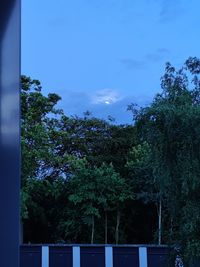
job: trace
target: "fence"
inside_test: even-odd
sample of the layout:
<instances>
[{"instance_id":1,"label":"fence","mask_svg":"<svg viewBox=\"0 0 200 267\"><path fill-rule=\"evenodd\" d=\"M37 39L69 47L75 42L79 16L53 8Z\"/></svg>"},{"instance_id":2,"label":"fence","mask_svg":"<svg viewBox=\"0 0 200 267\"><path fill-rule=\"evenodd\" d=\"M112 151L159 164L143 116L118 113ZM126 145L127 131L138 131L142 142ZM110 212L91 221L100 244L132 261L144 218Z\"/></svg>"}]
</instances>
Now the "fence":
<instances>
[{"instance_id":1,"label":"fence","mask_svg":"<svg viewBox=\"0 0 200 267\"><path fill-rule=\"evenodd\" d=\"M168 267L168 261L169 249L165 246L155 246L133 245L111 246L113 245L22 245L20 249L20 267L95 267L163 267Z\"/></svg>"}]
</instances>

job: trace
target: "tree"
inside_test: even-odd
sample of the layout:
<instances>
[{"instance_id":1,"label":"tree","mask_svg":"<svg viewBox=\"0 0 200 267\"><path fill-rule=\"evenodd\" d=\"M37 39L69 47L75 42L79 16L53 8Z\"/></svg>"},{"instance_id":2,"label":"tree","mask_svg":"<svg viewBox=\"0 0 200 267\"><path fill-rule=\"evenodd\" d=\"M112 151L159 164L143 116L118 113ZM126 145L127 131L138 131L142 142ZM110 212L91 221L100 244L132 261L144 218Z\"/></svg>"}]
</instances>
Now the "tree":
<instances>
[{"instance_id":1,"label":"tree","mask_svg":"<svg viewBox=\"0 0 200 267\"><path fill-rule=\"evenodd\" d=\"M33 80L29 77L23 76L21 78L21 136L22 158L22 186L27 178L38 177L49 171L52 154L52 145L49 139L50 134L48 125L55 116L62 113L62 111L55 108L55 106L61 98L56 94L49 94L47 97L43 95L41 91L42 89L40 82L37 80Z\"/></svg>"},{"instance_id":2,"label":"tree","mask_svg":"<svg viewBox=\"0 0 200 267\"><path fill-rule=\"evenodd\" d=\"M117 213L116 219L115 236L115 241L117 245L119 242L119 235L120 219L122 211L126 201L132 199L134 197L131 191L128 187L126 181L122 178L120 174L115 171L111 163L110 165L103 164L98 170L99 170L99 186L101 190L102 199L101 202L105 216L105 244L108 243L108 213L112 212L113 214L113 211Z\"/></svg>"},{"instance_id":3,"label":"tree","mask_svg":"<svg viewBox=\"0 0 200 267\"><path fill-rule=\"evenodd\" d=\"M74 168L74 172L72 175L70 182L72 189L72 193L68 198L76 205L74 206L78 205L79 212L81 211L83 215L82 221L91 227L91 243L93 244L94 240L95 228L95 219L100 219L101 215L101 210L103 209L105 216L105 243L107 243L107 215L108 211L113 210L117 211L116 238L116 243L118 243L119 237L120 211L125 200L131 197L124 180L114 170L112 166L108 166L104 164L99 167L93 167L89 166L85 160L75 160L73 168Z\"/></svg>"},{"instance_id":4,"label":"tree","mask_svg":"<svg viewBox=\"0 0 200 267\"><path fill-rule=\"evenodd\" d=\"M94 234L95 219L99 216L105 216L105 241L107 244L108 236L108 222L107 218L108 214L115 212L116 206L117 196L114 189L117 183L122 182L122 186L125 182L117 172L123 173L127 152L134 141L135 135L131 135L134 131L133 126L115 126L108 122L92 117L90 113L85 113L83 117L67 117L62 110L56 109L56 105L60 98L57 94L50 94L46 97L42 92L42 88L39 80L32 80L30 77L22 76L21 106L22 110L22 189L21 194L22 198L22 219L24 223L25 235L24 233L25 240L36 242L44 242L64 239L67 240L78 240L73 225L76 225L77 215L72 211L73 201L67 201L68 197L75 194L71 181L72 177L80 178L75 170L71 168L71 160L69 156L71 155L78 165L80 160L86 159L87 163L83 170L88 179L88 186L92 186L97 176L97 183L102 194L97 199L97 204L93 200L93 205L91 209L85 206L82 210L82 222L93 221L93 240ZM53 195L53 191L63 179L65 191L60 188L59 199L64 199L65 206L59 201L54 199ZM55 228L54 232L56 236L53 237L50 233L49 227L45 228L47 221L49 226L54 224ZM84 225L79 226L81 239L85 241L85 235L81 236L85 229ZM55 216L54 210L60 210L59 216ZM109 189L109 182L113 184L113 188ZM119 231L119 221L118 219L117 230L117 234ZM43 233L38 229L44 229ZM48 191L48 202L46 197ZM107 163L102 166L102 162ZM41 218L40 213L44 215ZM38 230L38 236L35 234ZM29 232L30 227L33 229ZM124 192L121 188L120 192Z\"/></svg>"},{"instance_id":5,"label":"tree","mask_svg":"<svg viewBox=\"0 0 200 267\"><path fill-rule=\"evenodd\" d=\"M95 226L95 218L100 218L99 203L101 201L99 193L99 188L98 177L95 169L91 170L88 166L87 168L87 162L84 160L76 160L74 161L74 165L73 167L75 172L71 179L70 183L72 188L73 188L73 193L69 196L69 200L73 202L76 207L77 204L80 210L79 211L80 213L81 211L83 215L82 219L84 223L90 226L91 226L91 244L95 243L94 242Z\"/></svg>"},{"instance_id":6,"label":"tree","mask_svg":"<svg viewBox=\"0 0 200 267\"><path fill-rule=\"evenodd\" d=\"M181 69L177 71L168 62L166 65L166 71L161 81L162 92L156 96L152 104L148 107L138 109L134 109L134 118L141 140L146 140L150 146L152 153L152 164L153 176L159 189L161 200L164 202L168 215L164 224L168 227L167 233L168 242L175 243L181 243L186 255L200 256L198 248L199 244L198 234L194 227L198 220L198 216L191 220L191 216L187 209L190 208L196 215L200 213L195 204L199 202L198 194L200 187L199 177L200 171L200 119L200 83L199 79L200 61L195 58L189 58ZM191 229L187 232L183 229Z\"/></svg>"},{"instance_id":7,"label":"tree","mask_svg":"<svg viewBox=\"0 0 200 267\"><path fill-rule=\"evenodd\" d=\"M28 223L28 219L31 214L30 207L33 203L30 194L30 183L35 183L35 179L46 177L51 169L53 156L54 145L50 141L50 130L49 126L51 121L58 115L59 115L63 112L55 108L57 102L61 99L58 95L53 93L45 97L42 93L42 88L40 82L37 80L33 80L29 77L23 75L21 78L21 139L22 161L21 175L22 179L21 197L21 217L23 222ZM41 207L37 205L36 209L40 210ZM38 180L38 187L40 184Z\"/></svg>"},{"instance_id":8,"label":"tree","mask_svg":"<svg viewBox=\"0 0 200 267\"><path fill-rule=\"evenodd\" d=\"M162 236L161 227L162 215L161 208L160 193L154 178L153 176L152 161L152 153L150 145L145 141L144 142L135 146L130 150L126 166L127 170L127 174L129 178L129 183L132 190L136 197L137 201L141 201L145 205L149 205L151 209L153 214L155 209L157 210L158 220L158 244L161 245L161 234ZM147 216L147 213L143 213L143 216ZM139 203L137 202L136 204L138 207Z\"/></svg>"},{"instance_id":9,"label":"tree","mask_svg":"<svg viewBox=\"0 0 200 267\"><path fill-rule=\"evenodd\" d=\"M63 114L59 120L52 120L49 124L51 128L51 141L54 145L54 166L55 176L60 175L58 174L67 175L68 167L65 163L65 159L67 155L71 155L81 159L81 158L85 157L90 164L94 166L101 166L102 162L113 165L114 169L124 177L124 167L129 149L136 143L136 138L135 127L128 125L113 125L109 122L93 117L85 113L83 117L73 116L75 117L68 117Z\"/></svg>"},{"instance_id":10,"label":"tree","mask_svg":"<svg viewBox=\"0 0 200 267\"><path fill-rule=\"evenodd\" d=\"M62 220L63 212L65 208L64 204L67 196L67 185L65 181L61 178L54 180L32 178L27 180L26 186L23 190L25 191L28 196L27 209L28 216L24 218L24 226L25 230L24 237L25 242L41 243L45 242L52 243L62 240L62 235L60 235L59 223Z\"/></svg>"}]
</instances>

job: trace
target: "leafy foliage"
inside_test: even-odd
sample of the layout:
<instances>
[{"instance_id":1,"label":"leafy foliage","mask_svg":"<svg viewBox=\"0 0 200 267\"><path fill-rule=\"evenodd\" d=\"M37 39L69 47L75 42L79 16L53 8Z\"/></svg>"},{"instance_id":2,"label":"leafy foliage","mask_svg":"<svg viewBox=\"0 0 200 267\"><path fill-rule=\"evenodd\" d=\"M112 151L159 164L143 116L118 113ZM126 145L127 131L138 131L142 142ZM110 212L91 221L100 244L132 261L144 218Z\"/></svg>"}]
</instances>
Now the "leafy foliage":
<instances>
[{"instance_id":1,"label":"leafy foliage","mask_svg":"<svg viewBox=\"0 0 200 267\"><path fill-rule=\"evenodd\" d=\"M86 112L83 117L67 117L63 111L56 108L56 104L61 98L55 94L43 95L41 86L39 82L22 75L22 217L24 224L24 241L29 242L69 242L80 243L91 242L101 243L105 242L144 243L162 242L180 247L186 261L200 256L199 224L200 220L200 84L199 76L200 72L200 60L196 58L189 58L180 70L176 70L170 63L166 63L166 69L161 81L161 92L156 95L152 103L146 107L140 107L132 104L127 108L133 113L133 125L113 125L111 121L105 121L93 117L90 113ZM148 220L148 226L144 226Z\"/></svg>"},{"instance_id":2,"label":"leafy foliage","mask_svg":"<svg viewBox=\"0 0 200 267\"><path fill-rule=\"evenodd\" d=\"M165 220L167 232L165 240L171 243L180 243L185 251L185 255L194 254L199 257L198 250L195 250L195 246L198 247L199 243L198 233L195 226L198 222L200 210L196 204L200 202L198 194L199 190L200 172L200 119L200 102L199 96L200 90L199 75L199 60L195 58L189 58L181 69L177 71L168 62L166 65L166 71L161 80L162 92L156 96L153 102L149 107L143 108L134 111L134 117L141 140L146 140L150 146L151 150L153 177L165 203L165 208L168 219ZM191 217L190 209L196 215Z\"/></svg>"}]
</instances>

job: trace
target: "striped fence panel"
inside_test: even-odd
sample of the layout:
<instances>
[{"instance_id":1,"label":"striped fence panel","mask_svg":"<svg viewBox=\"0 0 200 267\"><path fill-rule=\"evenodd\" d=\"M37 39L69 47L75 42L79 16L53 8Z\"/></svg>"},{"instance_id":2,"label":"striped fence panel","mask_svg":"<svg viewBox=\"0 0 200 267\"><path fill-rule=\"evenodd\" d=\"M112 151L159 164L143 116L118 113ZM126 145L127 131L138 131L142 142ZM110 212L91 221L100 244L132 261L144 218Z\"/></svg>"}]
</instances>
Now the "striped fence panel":
<instances>
[{"instance_id":1,"label":"striped fence panel","mask_svg":"<svg viewBox=\"0 0 200 267\"><path fill-rule=\"evenodd\" d=\"M167 247L150 246L138 245L123 245L119 246L105 245L40 245L22 245L20 251L20 267L95 267L163 267L167 267L169 251Z\"/></svg>"}]
</instances>

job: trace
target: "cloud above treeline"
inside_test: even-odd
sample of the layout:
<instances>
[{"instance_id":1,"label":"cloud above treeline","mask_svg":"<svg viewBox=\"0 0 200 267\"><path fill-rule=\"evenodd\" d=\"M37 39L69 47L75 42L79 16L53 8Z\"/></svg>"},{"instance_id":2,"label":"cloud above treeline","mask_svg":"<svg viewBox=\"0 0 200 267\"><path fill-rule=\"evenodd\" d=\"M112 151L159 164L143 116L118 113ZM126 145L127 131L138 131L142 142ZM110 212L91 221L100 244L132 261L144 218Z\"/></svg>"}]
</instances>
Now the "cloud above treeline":
<instances>
[{"instance_id":1,"label":"cloud above treeline","mask_svg":"<svg viewBox=\"0 0 200 267\"><path fill-rule=\"evenodd\" d=\"M142 59L138 60L139 59L127 58L121 59L120 62L126 69L131 70L135 70L142 69L148 66L149 63L155 63L160 61L166 58L170 53L170 52L168 49L164 48L158 48L157 50L151 53L147 53Z\"/></svg>"},{"instance_id":2,"label":"cloud above treeline","mask_svg":"<svg viewBox=\"0 0 200 267\"><path fill-rule=\"evenodd\" d=\"M111 105L121 100L122 98L117 90L109 89L105 89L94 92L90 95L91 103L94 104L102 104Z\"/></svg>"},{"instance_id":3,"label":"cloud above treeline","mask_svg":"<svg viewBox=\"0 0 200 267\"><path fill-rule=\"evenodd\" d=\"M92 115L99 118L106 119L110 116L115 118L116 123L121 124L128 123L132 123L132 118L131 113L127 111L127 106L132 103L136 103L141 106L143 106L151 102L151 97L146 95L136 96L126 96L121 93L117 90L113 89L103 89L101 90L94 91L90 93L82 92L74 92L66 91L63 97L61 102L61 106L64 110L67 116L73 116L75 115L82 116L85 111L91 111Z\"/></svg>"}]
</instances>

